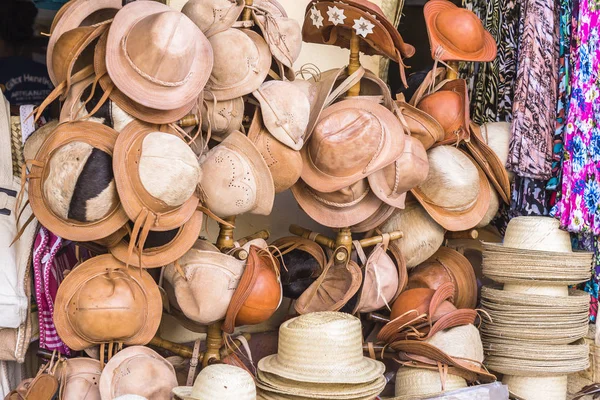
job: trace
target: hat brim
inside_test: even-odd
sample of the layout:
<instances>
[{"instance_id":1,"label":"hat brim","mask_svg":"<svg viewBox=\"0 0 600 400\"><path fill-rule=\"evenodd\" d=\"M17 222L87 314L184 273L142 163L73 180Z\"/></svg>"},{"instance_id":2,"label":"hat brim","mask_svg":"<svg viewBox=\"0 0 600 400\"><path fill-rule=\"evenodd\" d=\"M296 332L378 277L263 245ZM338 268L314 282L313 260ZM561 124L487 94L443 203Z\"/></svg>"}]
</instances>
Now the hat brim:
<instances>
[{"instance_id":1,"label":"hat brim","mask_svg":"<svg viewBox=\"0 0 600 400\"><path fill-rule=\"evenodd\" d=\"M427 150L432 147L435 143L443 140L445 135L444 130L437 120L436 120L427 113L403 101L396 101L396 104L402 114L407 121L408 125L419 126L419 131L428 133L425 136L421 135L415 135L415 129L411 130L411 136L419 140L423 145L426 151Z\"/></svg>"},{"instance_id":2,"label":"hat brim","mask_svg":"<svg viewBox=\"0 0 600 400\"><path fill-rule=\"evenodd\" d=\"M483 62L493 61L497 55L497 46L495 40L488 31L484 29L484 46L480 51L473 53L464 52L457 48L440 34L435 27L436 20L440 12L458 8L454 3L443 0L433 0L426 3L424 7L424 13L431 49L431 56L435 60L437 47L441 46L444 50L443 54L438 58L443 61L460 61Z\"/></svg>"},{"instance_id":3,"label":"hat brim","mask_svg":"<svg viewBox=\"0 0 600 400\"><path fill-rule=\"evenodd\" d=\"M80 337L69 322L68 306L80 286L95 276L101 275L113 270L126 270L125 265L109 254L104 254L87 260L68 274L61 284L56 296L53 318L57 333L63 342L70 348L74 350L82 350L97 343L90 342ZM160 324L162 312L162 300L159 289L152 277L145 271L132 271L128 274L147 294L147 314L146 322L140 331L132 337L124 340L124 344L131 345L143 345L148 343L156 333Z\"/></svg>"},{"instance_id":4,"label":"hat brim","mask_svg":"<svg viewBox=\"0 0 600 400\"><path fill-rule=\"evenodd\" d=\"M185 84L178 86L167 86L154 83L140 75L127 60L121 45L122 40L137 22L148 16L172 10L169 6L155 2L140 1L128 4L116 15L109 31L106 48L106 66L111 79L119 90L136 102L144 106L161 110L171 110L183 107L198 98L208 79L212 70L213 60L212 48L208 40L195 24L191 24L198 31L189 38L195 41L195 51L194 60L190 68L190 78Z\"/></svg>"},{"instance_id":5,"label":"hat brim","mask_svg":"<svg viewBox=\"0 0 600 400\"><path fill-rule=\"evenodd\" d=\"M478 170L479 176L479 192L474 204L468 209L461 211L449 211L442 207L435 204L428 199L418 187L411 190L412 194L434 220L444 228L450 231L461 231L473 228L483 219L488 209L490 201L490 185L484 172L474 160L463 152L471 160Z\"/></svg>"},{"instance_id":6,"label":"hat brim","mask_svg":"<svg viewBox=\"0 0 600 400\"><path fill-rule=\"evenodd\" d=\"M329 206L316 200L314 196L310 193L311 189L304 181L300 180L291 187L292 194L300 206L312 219L325 226L332 228L342 228L356 225L364 221L373 215L378 209L382 202L370 190L363 200L354 205L346 207L339 207Z\"/></svg>"},{"instance_id":7,"label":"hat brim","mask_svg":"<svg viewBox=\"0 0 600 400\"><path fill-rule=\"evenodd\" d=\"M351 231L354 233L358 233L367 232L380 226L388 220L397 208L382 202L376 211L369 217L360 223L356 224L351 227ZM405 198L406 194L401 195Z\"/></svg>"},{"instance_id":8,"label":"hat brim","mask_svg":"<svg viewBox=\"0 0 600 400\"><path fill-rule=\"evenodd\" d=\"M125 127L116 140L113 161L114 178L124 210L132 221L136 221L143 209L153 210L151 205L146 204L139 194L145 190L140 182L133 181L139 178L138 163L132 166L134 147L144 137L153 132L162 132L178 136L177 132L170 127L146 124L136 119ZM196 211L199 201L197 195L193 195L180 206L160 214L160 224L153 225L153 230L162 231L172 230L181 226L189 220ZM157 198L154 202L161 202Z\"/></svg>"},{"instance_id":9,"label":"hat brim","mask_svg":"<svg viewBox=\"0 0 600 400\"><path fill-rule=\"evenodd\" d=\"M59 125L55 130L44 142L38 151L36 158L43 166L32 165L31 175L40 174L40 178L30 179L28 189L29 199L33 212L40 223L47 228L64 239L78 241L92 241L101 239L117 231L127 222L128 218L120 202L108 215L97 221L84 223L73 220L66 220L56 215L46 203L43 187L44 179L48 174L48 163L57 149L69 143L79 141L88 143L93 147L101 150L114 157L114 150L118 133L105 125L92 122L82 121Z\"/></svg>"},{"instance_id":10,"label":"hat brim","mask_svg":"<svg viewBox=\"0 0 600 400\"><path fill-rule=\"evenodd\" d=\"M95 77L91 76L71 86L70 92L69 93L62 104L59 120L60 123L71 121L77 120L79 110L76 107L79 101L83 101L81 98L85 90L94 83L94 78ZM86 112L85 108L82 109Z\"/></svg>"},{"instance_id":11,"label":"hat brim","mask_svg":"<svg viewBox=\"0 0 600 400\"><path fill-rule=\"evenodd\" d=\"M193 386L179 386L172 389L172 394L183 400L193 400L193 398L191 395L193 390Z\"/></svg>"},{"instance_id":12,"label":"hat brim","mask_svg":"<svg viewBox=\"0 0 600 400\"><path fill-rule=\"evenodd\" d=\"M99 80L100 85L104 91L111 90L109 97L112 101L124 111L134 117L146 122L156 124L165 124L177 121L190 113L196 104L196 99L192 100L191 102L173 110L161 110L148 107L134 101L128 97L115 86L107 71L106 64L106 48L108 33L104 33L100 38L96 46L94 56L94 68L96 77L100 77Z\"/></svg>"},{"instance_id":13,"label":"hat brim","mask_svg":"<svg viewBox=\"0 0 600 400\"><path fill-rule=\"evenodd\" d=\"M55 76L54 72L52 59L56 43L62 34L83 25L91 25L112 18L122 7L122 0L96 0L92 1L86 0L71 0L62 7L56 15L51 27L51 33L47 47L46 62L49 76L53 84L56 86L60 83Z\"/></svg>"}]
</instances>

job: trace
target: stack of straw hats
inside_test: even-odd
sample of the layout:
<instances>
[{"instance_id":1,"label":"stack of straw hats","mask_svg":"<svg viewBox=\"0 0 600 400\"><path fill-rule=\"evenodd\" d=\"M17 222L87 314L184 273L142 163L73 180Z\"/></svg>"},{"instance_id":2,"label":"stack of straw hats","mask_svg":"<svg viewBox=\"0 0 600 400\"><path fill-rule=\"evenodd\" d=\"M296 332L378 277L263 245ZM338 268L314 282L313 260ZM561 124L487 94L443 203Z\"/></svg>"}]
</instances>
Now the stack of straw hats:
<instances>
[{"instance_id":1,"label":"stack of straw hats","mask_svg":"<svg viewBox=\"0 0 600 400\"><path fill-rule=\"evenodd\" d=\"M279 335L278 353L259 360L257 371L257 398L266 400L275 399L372 399L382 392L387 382L383 375L385 368L383 363L363 356L362 333L360 320L348 314L336 312L318 312L303 315L285 322L281 325Z\"/></svg>"},{"instance_id":2,"label":"stack of straw hats","mask_svg":"<svg viewBox=\"0 0 600 400\"><path fill-rule=\"evenodd\" d=\"M502 290L492 287L484 287L482 291L482 306L491 318L483 323L481 329L486 355L486 365L489 369L504 375L503 382L509 385L509 391L520 397L530 399L565 399L567 388L567 375L588 368L588 347L583 340L588 330L588 318L589 296L582 291L570 290L568 286L588 280L591 272L592 254L572 251L569 233L559 230L559 221L546 217L517 217L508 224L503 245L484 243L483 262L483 274L504 285Z\"/></svg>"}]
</instances>

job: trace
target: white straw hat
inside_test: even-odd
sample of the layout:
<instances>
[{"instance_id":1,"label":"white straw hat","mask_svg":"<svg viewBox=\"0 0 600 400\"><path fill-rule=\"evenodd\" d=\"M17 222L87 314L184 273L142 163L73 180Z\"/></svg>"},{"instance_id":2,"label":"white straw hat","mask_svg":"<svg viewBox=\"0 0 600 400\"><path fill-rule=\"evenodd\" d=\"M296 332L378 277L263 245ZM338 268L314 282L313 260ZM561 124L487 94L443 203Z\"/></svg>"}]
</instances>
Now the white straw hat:
<instances>
[{"instance_id":1,"label":"white straw hat","mask_svg":"<svg viewBox=\"0 0 600 400\"><path fill-rule=\"evenodd\" d=\"M174 395L184 400L256 400L256 389L253 377L248 372L241 368L225 364L216 364L205 367L196 378L194 386L185 386L175 387L172 391Z\"/></svg>"},{"instance_id":2,"label":"white straw hat","mask_svg":"<svg viewBox=\"0 0 600 400\"><path fill-rule=\"evenodd\" d=\"M406 400L421 399L425 397L434 396L442 393L446 391L456 390L467 387L467 381L459 376L447 374L444 387L442 387L442 380L439 372L425 369L406 367L400 367L397 372L396 376L395 391L396 397L387 400Z\"/></svg>"},{"instance_id":3,"label":"white straw hat","mask_svg":"<svg viewBox=\"0 0 600 400\"><path fill-rule=\"evenodd\" d=\"M271 373L285 378L303 382L324 383L353 383L357 384L371 382L381 376L385 369L385 365L380 362L363 356L361 323L359 319L348 314L337 312L317 312L305 314L287 321L281 325L279 332L278 354L265 357L259 361L258 366L259 371Z\"/></svg>"},{"instance_id":4,"label":"white straw hat","mask_svg":"<svg viewBox=\"0 0 600 400\"><path fill-rule=\"evenodd\" d=\"M567 375L554 376L548 377L528 377L505 375L502 381L504 384L508 385L510 393L527 400L565 400L567 396Z\"/></svg>"}]
</instances>

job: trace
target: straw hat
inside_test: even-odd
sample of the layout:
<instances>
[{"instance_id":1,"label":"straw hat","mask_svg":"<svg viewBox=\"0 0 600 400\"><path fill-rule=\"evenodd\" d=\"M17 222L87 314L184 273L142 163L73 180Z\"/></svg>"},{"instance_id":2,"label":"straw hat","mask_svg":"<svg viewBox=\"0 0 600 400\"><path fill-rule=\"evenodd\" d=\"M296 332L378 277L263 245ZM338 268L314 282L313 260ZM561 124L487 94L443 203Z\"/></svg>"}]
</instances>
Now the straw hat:
<instances>
[{"instance_id":1,"label":"straw hat","mask_svg":"<svg viewBox=\"0 0 600 400\"><path fill-rule=\"evenodd\" d=\"M210 127L211 133L211 139L219 142L226 138L232 131L239 130L242 125L244 114L244 102L242 97L238 97L230 100L218 101L216 99L204 101L201 111L202 119L202 131L207 133Z\"/></svg>"},{"instance_id":2,"label":"straw hat","mask_svg":"<svg viewBox=\"0 0 600 400\"><path fill-rule=\"evenodd\" d=\"M385 367L383 363L363 356L362 343L362 332L360 320L348 314L335 312L318 312L302 315L284 322L279 328L278 354L268 356L260 360L258 364L258 370L296 381L316 383L339 383L356 384L372 382L383 374Z\"/></svg>"},{"instance_id":3,"label":"straw hat","mask_svg":"<svg viewBox=\"0 0 600 400\"><path fill-rule=\"evenodd\" d=\"M304 143L304 135L309 122L310 112L310 103L305 93L296 86L290 82L273 80L264 83L256 90L252 92L254 96L259 102L264 123L269 132L278 140L289 147L295 150L300 150Z\"/></svg>"},{"instance_id":4,"label":"straw hat","mask_svg":"<svg viewBox=\"0 0 600 400\"><path fill-rule=\"evenodd\" d=\"M106 48L106 66L111 79L124 94L144 106L159 109L172 110L183 106L198 98L208 79L213 65L213 52L209 42L197 26L183 14L173 10L168 6L159 3L147 1L136 1L125 6L116 15L109 32Z\"/></svg>"},{"instance_id":5,"label":"straw hat","mask_svg":"<svg viewBox=\"0 0 600 400\"><path fill-rule=\"evenodd\" d=\"M463 231L474 227L482 220L489 207L490 186L485 174L473 160L462 151L452 146L438 146L427 151L429 163L429 173L427 179L420 185L412 190L413 194L433 219L446 229L453 231Z\"/></svg>"},{"instance_id":6,"label":"straw hat","mask_svg":"<svg viewBox=\"0 0 600 400\"><path fill-rule=\"evenodd\" d=\"M404 101L396 101L396 106L406 122L411 136L419 140L426 150L429 150L434 144L443 140L445 135L444 130L438 121L425 112L411 105Z\"/></svg>"},{"instance_id":7,"label":"straw hat","mask_svg":"<svg viewBox=\"0 0 600 400\"><path fill-rule=\"evenodd\" d=\"M35 163L31 167L29 175L29 198L33 212L43 225L65 239L80 241L91 241L99 239L116 231L126 223L127 218L116 190L112 167L112 156L118 133L102 124L90 122L78 122L60 125L51 133L38 150Z\"/></svg>"},{"instance_id":8,"label":"straw hat","mask_svg":"<svg viewBox=\"0 0 600 400\"><path fill-rule=\"evenodd\" d=\"M200 184L206 197L205 204L213 213L220 217L225 217L237 215L247 212L260 215L269 215L272 209L275 195L273 180L269 169L261 154L249 138L235 130L217 146L212 149L200 159L203 175Z\"/></svg>"},{"instance_id":9,"label":"straw hat","mask_svg":"<svg viewBox=\"0 0 600 400\"><path fill-rule=\"evenodd\" d=\"M98 386L102 369L99 361L94 359L78 357L78 358L67 359L63 366L64 370L59 372L63 382L62 399L67 400L100 400L100 394Z\"/></svg>"},{"instance_id":10,"label":"straw hat","mask_svg":"<svg viewBox=\"0 0 600 400\"><path fill-rule=\"evenodd\" d=\"M462 378L458 376L450 374L446 375L443 382L439 371L433 371L420 368L404 367L400 367L396 373L395 390L396 397L387 400L415 400L438 395L448 391L461 389L467 387L467 382Z\"/></svg>"},{"instance_id":11,"label":"straw hat","mask_svg":"<svg viewBox=\"0 0 600 400\"><path fill-rule=\"evenodd\" d=\"M398 246L406 261L406 265L409 269L415 267L433 255L440 247L444 241L445 229L433 220L426 211L409 192L404 210L396 210L386 222L381 225L381 231L386 232L401 231L405 233L404 237L393 242ZM410 232L419 232L418 235L407 234Z\"/></svg>"},{"instance_id":12,"label":"straw hat","mask_svg":"<svg viewBox=\"0 0 600 400\"><path fill-rule=\"evenodd\" d=\"M189 0L182 8L182 13L192 20L204 34L208 38L218 33L231 28L242 12L245 4L243 0Z\"/></svg>"},{"instance_id":13,"label":"straw hat","mask_svg":"<svg viewBox=\"0 0 600 400\"><path fill-rule=\"evenodd\" d=\"M214 399L225 400L256 400L256 388L253 377L244 369L230 365L224 364L216 364L205 367L196 378L193 387L189 386L181 386L173 388L173 394L183 400L210 400Z\"/></svg>"},{"instance_id":14,"label":"straw hat","mask_svg":"<svg viewBox=\"0 0 600 400\"><path fill-rule=\"evenodd\" d=\"M158 287L150 275L144 270L133 270L125 268L125 264L120 262L110 255L102 255L87 260L69 274L59 287L56 298L54 312L54 321L58 335L68 347L74 350L82 350L95 344L110 342L118 342L128 345L147 344L158 330L162 312L162 303Z\"/></svg>"},{"instance_id":15,"label":"straw hat","mask_svg":"<svg viewBox=\"0 0 600 400\"><path fill-rule=\"evenodd\" d=\"M510 393L523 399L532 400L565 400L567 395L567 375L561 375L545 377L530 377L505 375L502 380L503 384L508 385Z\"/></svg>"},{"instance_id":16,"label":"straw hat","mask_svg":"<svg viewBox=\"0 0 600 400\"><path fill-rule=\"evenodd\" d=\"M491 34L485 30L480 19L471 11L458 7L454 4L445 0L434 0L427 3L424 9L425 18L431 49L432 58L447 61L472 61L487 62L495 59L497 50L495 41ZM439 47L444 51L438 55Z\"/></svg>"},{"instance_id":17,"label":"straw hat","mask_svg":"<svg viewBox=\"0 0 600 400\"><path fill-rule=\"evenodd\" d=\"M271 56L268 45L260 35L250 30L231 28L211 36L209 40L214 52L214 65L209 79L205 88L219 101L228 100L246 95L258 89L267 76L271 65ZM210 95L205 94L206 100L211 100ZM243 62L232 62L232 60L243 60ZM230 45L235 42L235 46Z\"/></svg>"},{"instance_id":18,"label":"straw hat","mask_svg":"<svg viewBox=\"0 0 600 400\"><path fill-rule=\"evenodd\" d=\"M497 191L491 185L489 190L490 194L490 201L489 206L484 216L480 222L474 228L482 228L488 226L493 219L495 218L498 213L500 206L500 199Z\"/></svg>"},{"instance_id":19,"label":"straw hat","mask_svg":"<svg viewBox=\"0 0 600 400\"><path fill-rule=\"evenodd\" d=\"M111 399L123 395L136 395L151 399L166 399L170 397L172 389L177 386L177 378L173 366L159 354L147 347L141 346L132 346L120 351L108 361L100 378L100 392L103 399Z\"/></svg>"},{"instance_id":20,"label":"straw hat","mask_svg":"<svg viewBox=\"0 0 600 400\"><path fill-rule=\"evenodd\" d=\"M554 310L567 310L571 313L580 311L589 305L589 294L585 291L570 289L568 297L563 297L535 294L525 294L501 290L487 286L483 286L481 292L482 301L486 301L489 303L501 305L499 309L504 310L504 306L508 310L512 309L519 310L523 309L538 310L545 310L544 313L550 313Z\"/></svg>"},{"instance_id":21,"label":"straw hat","mask_svg":"<svg viewBox=\"0 0 600 400\"><path fill-rule=\"evenodd\" d=\"M382 202L373 193L368 184L367 179L360 179L360 180L345 188L329 193L322 193L308 186L304 181L300 180L291 187L292 194L300 206L312 219L325 226L332 228L341 228L359 224L374 214L378 209Z\"/></svg>"}]
</instances>

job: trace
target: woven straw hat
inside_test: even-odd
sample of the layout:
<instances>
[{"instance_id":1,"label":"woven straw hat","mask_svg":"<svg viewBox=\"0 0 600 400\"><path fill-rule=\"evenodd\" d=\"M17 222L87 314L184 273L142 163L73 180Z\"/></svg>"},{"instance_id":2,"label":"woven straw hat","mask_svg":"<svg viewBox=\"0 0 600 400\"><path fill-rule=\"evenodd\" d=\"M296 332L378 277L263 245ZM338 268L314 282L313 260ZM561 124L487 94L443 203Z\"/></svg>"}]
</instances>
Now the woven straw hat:
<instances>
[{"instance_id":1,"label":"woven straw hat","mask_svg":"<svg viewBox=\"0 0 600 400\"><path fill-rule=\"evenodd\" d=\"M500 207L500 201L498 193L493 187L494 186L490 185L490 199L489 206L484 216L480 222L474 228L483 228L489 225L494 218L497 214Z\"/></svg>"},{"instance_id":2,"label":"woven straw hat","mask_svg":"<svg viewBox=\"0 0 600 400\"><path fill-rule=\"evenodd\" d=\"M494 309L505 310L532 310L530 311L538 310L544 313L548 313L565 311L571 313L580 311L589 305L589 294L583 291L571 289L568 297L562 297L533 294L524 294L516 292L509 292L492 287L484 286L481 291L481 296L482 300L491 305L495 304L499 305Z\"/></svg>"},{"instance_id":3,"label":"woven straw hat","mask_svg":"<svg viewBox=\"0 0 600 400\"><path fill-rule=\"evenodd\" d=\"M184 400L210 400L214 399L225 400L256 400L256 388L253 377L245 370L235 366L224 364L217 364L205 367L196 378L193 387L185 386L175 387L172 391L174 395Z\"/></svg>"},{"instance_id":4,"label":"woven straw hat","mask_svg":"<svg viewBox=\"0 0 600 400\"><path fill-rule=\"evenodd\" d=\"M296 381L318 383L341 383L356 384L372 382L383 374L385 367L383 363L364 357L362 347L362 332L360 320L348 314L336 312L318 312L299 316L285 322L280 326L278 348L278 354L265 357L258 362L258 370Z\"/></svg>"},{"instance_id":5,"label":"woven straw hat","mask_svg":"<svg viewBox=\"0 0 600 400\"><path fill-rule=\"evenodd\" d=\"M466 380L456 375L449 374L445 377L444 386L439 372L420 368L404 367L400 367L396 374L395 389L396 397L387 400L416 400L441 394L446 391L456 390L467 387Z\"/></svg>"},{"instance_id":6,"label":"woven straw hat","mask_svg":"<svg viewBox=\"0 0 600 400\"><path fill-rule=\"evenodd\" d=\"M407 268L413 268L429 258L439 249L444 240L445 231L443 227L430 217L426 211L414 198L410 192L407 196L405 208L402 210L396 210L381 227L383 232L391 232L395 231L410 232L419 232L418 236L406 234L402 239L394 241L401 251L406 261Z\"/></svg>"},{"instance_id":7,"label":"woven straw hat","mask_svg":"<svg viewBox=\"0 0 600 400\"><path fill-rule=\"evenodd\" d=\"M545 377L532 377L505 375L502 380L502 383L508 385L510 393L523 399L532 400L565 400L567 397L567 375L560 375Z\"/></svg>"},{"instance_id":8,"label":"woven straw hat","mask_svg":"<svg viewBox=\"0 0 600 400\"><path fill-rule=\"evenodd\" d=\"M549 256L570 257L566 253L572 253L572 248L569 233L560 229L560 222L556 219L549 217L523 216L511 219L507 227L503 244L504 248L508 248L539 252L543 252Z\"/></svg>"},{"instance_id":9,"label":"woven straw hat","mask_svg":"<svg viewBox=\"0 0 600 400\"><path fill-rule=\"evenodd\" d=\"M182 13L192 20L204 34L208 38L218 33L231 28L242 12L245 4L243 0L191 0L186 3L182 9Z\"/></svg>"}]
</instances>

